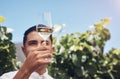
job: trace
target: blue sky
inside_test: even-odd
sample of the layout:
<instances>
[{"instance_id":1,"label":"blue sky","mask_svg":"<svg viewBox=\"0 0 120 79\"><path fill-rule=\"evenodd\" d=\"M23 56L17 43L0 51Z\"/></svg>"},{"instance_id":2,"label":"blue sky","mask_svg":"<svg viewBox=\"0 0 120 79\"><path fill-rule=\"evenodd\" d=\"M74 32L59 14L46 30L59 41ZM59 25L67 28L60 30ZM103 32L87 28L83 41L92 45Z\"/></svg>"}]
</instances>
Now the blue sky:
<instances>
[{"instance_id":1,"label":"blue sky","mask_svg":"<svg viewBox=\"0 0 120 79\"><path fill-rule=\"evenodd\" d=\"M106 45L105 49L108 50L112 48L112 47L119 48L120 46L120 35L119 37L120 31L120 0L0 0L0 14L1 16L5 16L6 20L2 25L4 25L15 30L11 33L13 33L13 40L11 40L15 43L22 42L23 33L27 28L37 24L40 24L41 22L41 15L45 12L50 12L52 16L52 23L55 24L66 24L65 31L64 33L66 34L67 33L82 32L86 31L89 27L90 26L101 19L105 18L106 17L110 17L111 19L111 23L106 27L110 30L111 34L111 38L106 44Z\"/></svg>"}]
</instances>

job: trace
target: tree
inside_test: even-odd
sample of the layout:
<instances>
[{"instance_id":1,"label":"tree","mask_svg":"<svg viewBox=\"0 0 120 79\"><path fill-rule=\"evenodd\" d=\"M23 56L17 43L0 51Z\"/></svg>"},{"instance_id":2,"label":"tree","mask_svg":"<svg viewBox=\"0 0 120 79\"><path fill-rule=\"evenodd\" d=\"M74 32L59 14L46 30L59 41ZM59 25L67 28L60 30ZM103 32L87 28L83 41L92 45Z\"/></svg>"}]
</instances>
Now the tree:
<instances>
[{"instance_id":1,"label":"tree","mask_svg":"<svg viewBox=\"0 0 120 79\"><path fill-rule=\"evenodd\" d=\"M117 53L114 57L113 53L104 54L104 48L105 44L110 38L110 34L109 30L104 26L109 23L109 19L107 18L105 18L98 22L93 25L92 30L87 30L87 31L83 33L77 32L78 33L67 34L57 41L57 39L54 39L54 43L56 48L56 50L54 54L54 59L52 63L49 67L50 74L55 78L58 79L120 79L119 75L120 71L120 61L119 57L120 53L118 56ZM117 65L117 69L115 69L116 67ZM116 65L115 63L116 60ZM113 52L112 50L111 52ZM116 58L117 57L119 58Z\"/></svg>"},{"instance_id":2,"label":"tree","mask_svg":"<svg viewBox=\"0 0 120 79\"><path fill-rule=\"evenodd\" d=\"M18 66L17 67L16 61L17 63L16 59L16 55L14 54L16 54L16 50L15 45L11 40L12 40L12 33L7 32L7 27L0 25L0 75L1 75L6 72L14 70L16 70ZM0 22L4 22L4 17L1 17L0 15Z\"/></svg>"}]
</instances>

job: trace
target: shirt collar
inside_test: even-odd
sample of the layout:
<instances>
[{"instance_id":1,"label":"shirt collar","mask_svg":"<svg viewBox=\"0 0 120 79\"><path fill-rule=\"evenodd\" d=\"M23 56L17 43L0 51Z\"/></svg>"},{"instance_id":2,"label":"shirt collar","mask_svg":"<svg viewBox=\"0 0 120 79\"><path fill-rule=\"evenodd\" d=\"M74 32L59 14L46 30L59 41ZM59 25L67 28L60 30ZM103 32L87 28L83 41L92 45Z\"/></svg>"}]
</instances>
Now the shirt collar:
<instances>
[{"instance_id":1,"label":"shirt collar","mask_svg":"<svg viewBox=\"0 0 120 79\"><path fill-rule=\"evenodd\" d=\"M46 68L46 72L41 75L38 74L40 73L34 72L32 73L30 77L30 79L42 79L46 77L48 77L48 70Z\"/></svg>"}]
</instances>

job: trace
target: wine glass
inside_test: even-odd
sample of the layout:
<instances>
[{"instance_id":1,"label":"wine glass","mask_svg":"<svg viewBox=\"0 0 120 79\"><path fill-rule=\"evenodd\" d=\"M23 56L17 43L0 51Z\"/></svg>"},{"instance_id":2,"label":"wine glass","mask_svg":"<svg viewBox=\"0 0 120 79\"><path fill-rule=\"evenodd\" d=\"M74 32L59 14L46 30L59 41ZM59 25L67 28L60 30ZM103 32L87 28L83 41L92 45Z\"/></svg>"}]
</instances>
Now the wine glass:
<instances>
[{"instance_id":1,"label":"wine glass","mask_svg":"<svg viewBox=\"0 0 120 79\"><path fill-rule=\"evenodd\" d=\"M44 43L45 46L47 44L47 40L53 32L53 28L48 26L44 27L42 27L42 25L37 25L36 27L36 31L37 31L39 35L43 40L42 45ZM52 62L52 58L50 57L51 58L47 57L49 58L46 58L44 59ZM43 26L44 26L45 25L43 25Z\"/></svg>"},{"instance_id":2,"label":"wine glass","mask_svg":"<svg viewBox=\"0 0 120 79\"><path fill-rule=\"evenodd\" d=\"M53 28L48 26L46 27L42 27L38 25L37 24L36 29L40 37L42 37L43 41L46 42L48 38L49 36L50 38L50 36L53 32Z\"/></svg>"}]
</instances>

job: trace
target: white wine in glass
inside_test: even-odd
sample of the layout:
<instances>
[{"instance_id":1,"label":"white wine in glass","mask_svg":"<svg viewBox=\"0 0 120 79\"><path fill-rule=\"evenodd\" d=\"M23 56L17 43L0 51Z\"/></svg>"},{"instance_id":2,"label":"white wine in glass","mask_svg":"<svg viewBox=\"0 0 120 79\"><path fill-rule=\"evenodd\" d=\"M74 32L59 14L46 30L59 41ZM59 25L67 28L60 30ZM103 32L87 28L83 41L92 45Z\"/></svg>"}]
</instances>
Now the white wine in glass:
<instances>
[{"instance_id":1,"label":"white wine in glass","mask_svg":"<svg viewBox=\"0 0 120 79\"><path fill-rule=\"evenodd\" d=\"M53 28L51 27L42 27L38 25L37 27L36 25L36 29L38 33L40 36L41 37L42 37L44 41L47 41L48 37L53 33Z\"/></svg>"}]
</instances>

